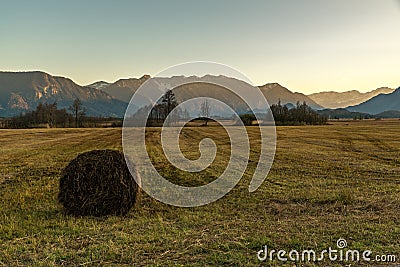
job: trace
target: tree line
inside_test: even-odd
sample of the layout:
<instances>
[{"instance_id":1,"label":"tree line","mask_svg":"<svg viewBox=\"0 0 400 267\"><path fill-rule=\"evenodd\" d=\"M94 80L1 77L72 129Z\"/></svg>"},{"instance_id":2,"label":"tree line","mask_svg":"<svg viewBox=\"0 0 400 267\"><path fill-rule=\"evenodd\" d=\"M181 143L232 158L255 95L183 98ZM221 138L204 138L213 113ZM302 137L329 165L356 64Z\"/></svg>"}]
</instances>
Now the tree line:
<instances>
[{"instance_id":1,"label":"tree line","mask_svg":"<svg viewBox=\"0 0 400 267\"><path fill-rule=\"evenodd\" d=\"M86 109L82 104L80 100L76 99L68 109L58 109L56 101L52 104L44 103L46 104L39 103L36 110L31 111L12 118L0 121L0 127L7 128L22 128L45 127L49 128L60 127L104 127L106 122L112 122L111 126L121 126L123 121L113 118L108 118L90 117L86 116ZM127 123L133 126L142 121L146 120L146 126L162 126L167 118L169 118L168 124L173 124L181 120L185 120L190 117L188 111L179 109L178 103L172 90L167 90L161 99L154 105L145 106L139 109L133 116L129 118ZM276 125L321 125L327 123L327 117L319 114L305 103L297 102L296 107L290 108L279 101L270 108L274 118ZM205 99L200 106L199 119L203 121L203 125L207 127L212 107ZM255 114L251 112L239 116L243 123L246 126L258 124ZM148 118L145 118L146 114L150 114Z\"/></svg>"},{"instance_id":2,"label":"tree line","mask_svg":"<svg viewBox=\"0 0 400 267\"><path fill-rule=\"evenodd\" d=\"M30 111L11 118L3 119L0 122L0 127L5 128L49 128L94 127L104 127L105 125L114 126L122 126L122 121L111 118L90 117L86 115L86 109L78 98L67 108L58 109L57 102L51 103L39 103L35 110Z\"/></svg>"},{"instance_id":3,"label":"tree line","mask_svg":"<svg viewBox=\"0 0 400 267\"><path fill-rule=\"evenodd\" d=\"M290 109L287 105L282 105L280 99L277 104L273 104L270 108L274 118L276 125L321 125L326 124L328 120L326 116L320 115L310 107L304 101L303 103L297 102L296 106ZM241 119L244 125L251 125L258 124L256 116L252 113L248 113L240 116Z\"/></svg>"},{"instance_id":4,"label":"tree line","mask_svg":"<svg viewBox=\"0 0 400 267\"><path fill-rule=\"evenodd\" d=\"M289 108L285 105L282 105L280 101L278 103L271 106L271 110L273 114L276 125L319 125L326 124L328 119L327 117L320 115L314 110L306 104L306 102L301 103L297 102L295 108Z\"/></svg>"},{"instance_id":5,"label":"tree line","mask_svg":"<svg viewBox=\"0 0 400 267\"><path fill-rule=\"evenodd\" d=\"M44 127L52 128L55 127L68 127L73 119L72 115L68 113L66 109L58 109L56 102L50 104L48 103L39 103L35 110L24 113L6 120L5 119L5 123L4 128L21 128Z\"/></svg>"}]
</instances>

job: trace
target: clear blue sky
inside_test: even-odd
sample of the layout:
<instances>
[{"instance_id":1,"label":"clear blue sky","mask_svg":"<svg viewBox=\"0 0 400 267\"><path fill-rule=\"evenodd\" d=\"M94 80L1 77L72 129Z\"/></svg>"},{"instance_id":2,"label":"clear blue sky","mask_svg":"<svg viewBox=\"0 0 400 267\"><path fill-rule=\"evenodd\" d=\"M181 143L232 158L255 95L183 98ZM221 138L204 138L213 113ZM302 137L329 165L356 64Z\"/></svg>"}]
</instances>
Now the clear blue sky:
<instances>
[{"instance_id":1,"label":"clear blue sky","mask_svg":"<svg viewBox=\"0 0 400 267\"><path fill-rule=\"evenodd\" d=\"M2 1L0 9L0 70L42 70L55 75L67 76L80 84L87 84L99 80L114 81L120 78L139 77L144 74L154 74L169 66L188 61L199 60L214 61L229 65L245 73L257 84L278 82L292 90L307 93L325 90L341 91L355 89L366 91L382 86L400 87L400 2L396 0L343 0L327 1L313 0L239 1L233 0L189 1L185 0L133 1L27 1Z\"/></svg>"}]
</instances>

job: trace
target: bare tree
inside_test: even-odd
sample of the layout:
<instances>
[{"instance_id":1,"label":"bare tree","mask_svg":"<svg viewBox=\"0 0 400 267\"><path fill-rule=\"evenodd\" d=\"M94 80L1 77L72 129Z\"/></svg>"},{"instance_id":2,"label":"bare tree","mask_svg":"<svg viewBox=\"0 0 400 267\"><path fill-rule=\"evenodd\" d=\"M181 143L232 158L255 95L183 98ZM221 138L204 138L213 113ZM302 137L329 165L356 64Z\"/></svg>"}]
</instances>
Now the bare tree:
<instances>
[{"instance_id":1,"label":"bare tree","mask_svg":"<svg viewBox=\"0 0 400 267\"><path fill-rule=\"evenodd\" d=\"M205 99L201 105L200 110L200 115L203 119L204 121L204 125L207 126L210 114L211 108L209 104L207 99Z\"/></svg>"},{"instance_id":2,"label":"bare tree","mask_svg":"<svg viewBox=\"0 0 400 267\"><path fill-rule=\"evenodd\" d=\"M185 120L185 121L189 119L190 117L190 115L187 109L184 109L182 113L183 120Z\"/></svg>"},{"instance_id":3,"label":"bare tree","mask_svg":"<svg viewBox=\"0 0 400 267\"><path fill-rule=\"evenodd\" d=\"M81 100L80 102L79 98L76 98L73 103L69 108L70 111L72 112L75 119L75 127L78 127L79 125L79 120L86 115L86 110L82 105Z\"/></svg>"}]
</instances>

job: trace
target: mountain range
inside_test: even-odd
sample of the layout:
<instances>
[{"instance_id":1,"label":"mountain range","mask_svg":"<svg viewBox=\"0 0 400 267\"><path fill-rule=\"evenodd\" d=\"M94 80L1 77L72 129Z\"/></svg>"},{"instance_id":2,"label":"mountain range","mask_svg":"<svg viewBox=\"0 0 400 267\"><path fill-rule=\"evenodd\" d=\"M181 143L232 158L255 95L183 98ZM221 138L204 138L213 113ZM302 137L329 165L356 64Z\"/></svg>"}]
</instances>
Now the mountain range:
<instances>
[{"instance_id":1,"label":"mountain range","mask_svg":"<svg viewBox=\"0 0 400 267\"><path fill-rule=\"evenodd\" d=\"M99 116L121 116L124 112L127 104L114 98L108 94L101 90L78 85L68 78L53 76L43 72L36 71L32 72L0 72L0 116L5 117L14 116L27 111L35 109L40 102L45 103L52 103L57 102L58 108L68 108L76 98L79 98L86 109L88 115Z\"/></svg>"},{"instance_id":2,"label":"mountain range","mask_svg":"<svg viewBox=\"0 0 400 267\"><path fill-rule=\"evenodd\" d=\"M277 104L279 101L283 104L301 102L305 102L314 109L322 109L323 107L307 96L301 93L294 93L277 83L269 83L258 87L259 88L270 104ZM151 77L149 75L145 75L140 78L121 79L112 84L104 87L104 82L98 82L86 86L89 87L103 90L117 99L125 102L129 102L132 96L141 85ZM167 89L170 84L185 83L189 83L195 80L200 80L196 77L175 76L170 78L159 77L153 78L152 82L157 83L157 86L163 86ZM207 75L199 79L209 82L222 82L236 86L238 85L238 81L233 78L222 76L217 76ZM199 86L191 85L193 86L186 86L185 92L182 92L182 98L187 99L195 96L194 91L199 90L194 88ZM201 89L205 95L215 95L215 87L210 85L202 85Z\"/></svg>"},{"instance_id":3,"label":"mountain range","mask_svg":"<svg viewBox=\"0 0 400 267\"><path fill-rule=\"evenodd\" d=\"M376 114L391 111L400 111L400 86L398 89L389 94L381 94L374 97L360 104L348 107L346 108L350 111L361 112L372 114Z\"/></svg>"},{"instance_id":4,"label":"mountain range","mask_svg":"<svg viewBox=\"0 0 400 267\"><path fill-rule=\"evenodd\" d=\"M333 91L321 92L308 95L309 99L310 98L322 106L326 108L334 109L339 108L345 108L351 106L357 105L366 101L380 94L387 94L391 93L395 90L387 87L382 87L369 92L364 93L354 90L343 92L335 92Z\"/></svg>"},{"instance_id":5,"label":"mountain range","mask_svg":"<svg viewBox=\"0 0 400 267\"><path fill-rule=\"evenodd\" d=\"M150 79L149 74L138 78L121 79L113 83L101 81L85 86L78 85L68 78L55 76L39 71L31 72L0 72L0 117L10 117L36 108L39 103L50 103L57 102L58 108L68 108L76 98L79 98L86 109L88 115L99 116L123 117L127 106L132 96L141 85ZM333 92L323 92L309 95L293 92L277 83L268 83L258 87L270 104L275 104L279 102L284 105L293 105L299 102L305 102L314 109L319 110L327 108L337 108L344 107L353 112L375 114L388 111L400 111L400 89L395 90L385 87L366 93L361 93L355 90L341 93ZM198 80L198 77L173 76L152 78L149 82L160 88L169 88L169 84L188 83L194 80ZM226 102L238 103L236 99L224 93L217 93L219 89L211 85L203 85L200 90L202 95L215 96ZM216 82L220 81L233 86L241 83L246 84L231 77L206 75L200 79L206 82ZM184 87L178 95L177 100L188 99L198 95L199 85L190 84ZM139 99L144 102L150 102L148 98ZM192 107L196 111L200 107ZM390 112L389 114L398 114L395 112Z\"/></svg>"}]
</instances>

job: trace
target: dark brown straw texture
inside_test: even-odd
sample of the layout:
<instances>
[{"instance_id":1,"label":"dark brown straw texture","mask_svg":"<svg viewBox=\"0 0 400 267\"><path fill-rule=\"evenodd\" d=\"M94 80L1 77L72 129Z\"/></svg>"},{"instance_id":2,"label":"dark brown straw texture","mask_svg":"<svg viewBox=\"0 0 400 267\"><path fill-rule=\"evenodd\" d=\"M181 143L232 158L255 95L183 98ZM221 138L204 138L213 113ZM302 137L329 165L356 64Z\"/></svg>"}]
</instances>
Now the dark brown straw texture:
<instances>
[{"instance_id":1,"label":"dark brown straw texture","mask_svg":"<svg viewBox=\"0 0 400 267\"><path fill-rule=\"evenodd\" d=\"M94 216L117 215L126 215L137 201L139 189L135 180L130 173L125 161L123 153L112 150L94 150L79 155L73 160L63 169L60 181L58 200L64 207L67 213L76 216L84 216L89 215Z\"/></svg>"}]
</instances>

